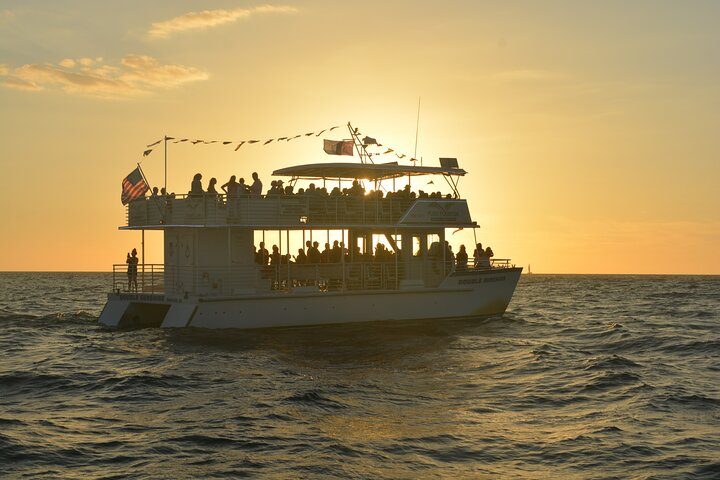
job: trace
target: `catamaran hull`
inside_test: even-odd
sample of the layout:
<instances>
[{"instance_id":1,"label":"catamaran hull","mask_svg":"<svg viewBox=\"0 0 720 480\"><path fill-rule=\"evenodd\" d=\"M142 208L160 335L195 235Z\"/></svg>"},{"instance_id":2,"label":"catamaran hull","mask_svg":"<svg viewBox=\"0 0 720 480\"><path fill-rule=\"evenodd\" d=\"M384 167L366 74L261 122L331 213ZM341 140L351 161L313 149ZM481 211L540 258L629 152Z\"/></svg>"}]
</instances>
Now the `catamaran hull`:
<instances>
[{"instance_id":1,"label":"catamaran hull","mask_svg":"<svg viewBox=\"0 0 720 480\"><path fill-rule=\"evenodd\" d=\"M100 318L100 324L113 327L159 326L165 328L230 328L249 329L375 321L477 318L503 314L508 306L520 276L522 268L509 268L482 272L474 271L453 273L436 289L425 288L367 292L350 292L276 293L264 295L203 298L179 302L139 295L111 294Z\"/></svg>"}]
</instances>

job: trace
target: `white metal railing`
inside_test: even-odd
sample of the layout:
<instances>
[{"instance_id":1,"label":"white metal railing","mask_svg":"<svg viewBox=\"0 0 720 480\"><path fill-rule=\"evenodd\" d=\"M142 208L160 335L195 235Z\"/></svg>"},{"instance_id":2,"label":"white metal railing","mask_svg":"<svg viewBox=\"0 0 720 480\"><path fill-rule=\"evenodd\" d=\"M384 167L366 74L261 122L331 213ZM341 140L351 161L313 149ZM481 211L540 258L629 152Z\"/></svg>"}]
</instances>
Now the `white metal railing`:
<instances>
[{"instance_id":1,"label":"white metal railing","mask_svg":"<svg viewBox=\"0 0 720 480\"><path fill-rule=\"evenodd\" d=\"M491 268L510 268L514 265L511 265L511 259L499 259L491 258L490 260Z\"/></svg>"},{"instance_id":2,"label":"white metal railing","mask_svg":"<svg viewBox=\"0 0 720 480\"><path fill-rule=\"evenodd\" d=\"M201 296L230 296L249 292L256 293L279 291L292 291L323 292L357 290L388 290L397 289L403 274L402 266L393 262L361 263L340 263L302 264L288 263L276 265L212 266L166 267L166 295L183 296L190 293Z\"/></svg>"},{"instance_id":3,"label":"white metal railing","mask_svg":"<svg viewBox=\"0 0 720 480\"><path fill-rule=\"evenodd\" d=\"M152 294L164 292L164 274L165 268L164 264L126 264L113 264L113 282L112 291L118 293L122 292L137 293L150 293Z\"/></svg>"},{"instance_id":4,"label":"white metal railing","mask_svg":"<svg viewBox=\"0 0 720 480\"><path fill-rule=\"evenodd\" d=\"M316 263L312 264L282 263L278 265L182 266L156 264L138 264L136 269L128 264L113 264L113 293L128 293L163 294L168 297L180 298L190 295L203 297L233 296L245 293L280 292L316 292L394 290L402 288L406 282L427 287L435 287L457 269L452 262L430 257L425 258L413 257L408 263L393 261ZM511 267L509 259L494 259L490 268L507 268ZM472 266L457 271L472 271Z\"/></svg>"},{"instance_id":5,"label":"white metal railing","mask_svg":"<svg viewBox=\"0 0 720 480\"><path fill-rule=\"evenodd\" d=\"M368 196L276 195L257 196L245 195L229 198L225 195L202 194L204 195L184 195L152 196L138 199L129 203L126 210L127 226L203 224L208 225L242 224L261 225L292 224L302 225L355 224L393 224L400 220L417 199L397 197L383 198ZM456 202L465 200L435 198L432 200Z\"/></svg>"}]
</instances>

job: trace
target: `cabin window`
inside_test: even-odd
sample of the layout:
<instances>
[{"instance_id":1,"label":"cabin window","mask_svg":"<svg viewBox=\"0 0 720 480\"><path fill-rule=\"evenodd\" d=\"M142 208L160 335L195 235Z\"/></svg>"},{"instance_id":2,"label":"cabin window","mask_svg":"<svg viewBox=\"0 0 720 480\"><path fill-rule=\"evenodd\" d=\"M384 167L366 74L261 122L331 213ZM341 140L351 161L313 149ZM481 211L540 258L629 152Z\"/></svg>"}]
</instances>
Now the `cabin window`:
<instances>
[{"instance_id":1,"label":"cabin window","mask_svg":"<svg viewBox=\"0 0 720 480\"><path fill-rule=\"evenodd\" d=\"M421 237L413 234L412 239L412 251L414 256L417 257L421 257L423 253L422 248Z\"/></svg>"}]
</instances>

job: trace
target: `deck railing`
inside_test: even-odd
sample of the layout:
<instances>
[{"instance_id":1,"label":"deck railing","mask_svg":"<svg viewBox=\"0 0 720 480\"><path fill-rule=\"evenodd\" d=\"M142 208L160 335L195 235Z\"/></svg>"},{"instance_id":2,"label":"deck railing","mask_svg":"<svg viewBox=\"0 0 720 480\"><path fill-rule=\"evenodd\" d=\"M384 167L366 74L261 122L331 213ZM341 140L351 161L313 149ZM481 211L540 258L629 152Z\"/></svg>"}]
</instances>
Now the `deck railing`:
<instances>
[{"instance_id":1,"label":"deck railing","mask_svg":"<svg viewBox=\"0 0 720 480\"><path fill-rule=\"evenodd\" d=\"M153 196L139 199L128 204L126 212L127 226L180 225L293 225L313 227L319 225L350 224L361 225L396 224L418 199L399 197L384 198L365 196L280 195L227 197L226 195L177 195L173 196ZM445 203L453 202L458 203L465 200L441 198L427 199Z\"/></svg>"},{"instance_id":2,"label":"deck railing","mask_svg":"<svg viewBox=\"0 0 720 480\"><path fill-rule=\"evenodd\" d=\"M113 264L113 282L112 291L118 293L122 292L143 293L148 293L152 294L164 292L165 264Z\"/></svg>"},{"instance_id":3,"label":"deck railing","mask_svg":"<svg viewBox=\"0 0 720 480\"><path fill-rule=\"evenodd\" d=\"M246 293L295 292L369 291L378 290L397 290L411 285L415 287L436 287L449 275L456 270L456 266L438 259L429 258L425 260L416 257L407 264L393 261L361 262L344 262L309 264L283 263L278 265L178 266L155 264L137 264L137 274L132 281L132 266L128 274L128 264L113 264L113 293L163 294L170 298L182 298L189 295L203 297L233 296ZM506 268L510 266L509 259L493 260L492 268ZM472 266L457 271L473 270Z\"/></svg>"}]
</instances>

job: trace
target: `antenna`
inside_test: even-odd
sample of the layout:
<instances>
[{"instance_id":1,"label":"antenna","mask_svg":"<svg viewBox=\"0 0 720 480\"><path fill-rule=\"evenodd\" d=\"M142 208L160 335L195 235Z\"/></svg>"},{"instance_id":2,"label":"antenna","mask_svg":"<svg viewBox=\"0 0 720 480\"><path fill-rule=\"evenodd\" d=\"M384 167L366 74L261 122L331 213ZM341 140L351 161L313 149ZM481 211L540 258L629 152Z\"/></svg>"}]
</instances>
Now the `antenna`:
<instances>
[{"instance_id":1,"label":"antenna","mask_svg":"<svg viewBox=\"0 0 720 480\"><path fill-rule=\"evenodd\" d=\"M417 159L417 151L418 135L419 127L420 109L420 105L421 97L418 97L418 105L417 114L416 129L415 146L413 158Z\"/></svg>"}]
</instances>

